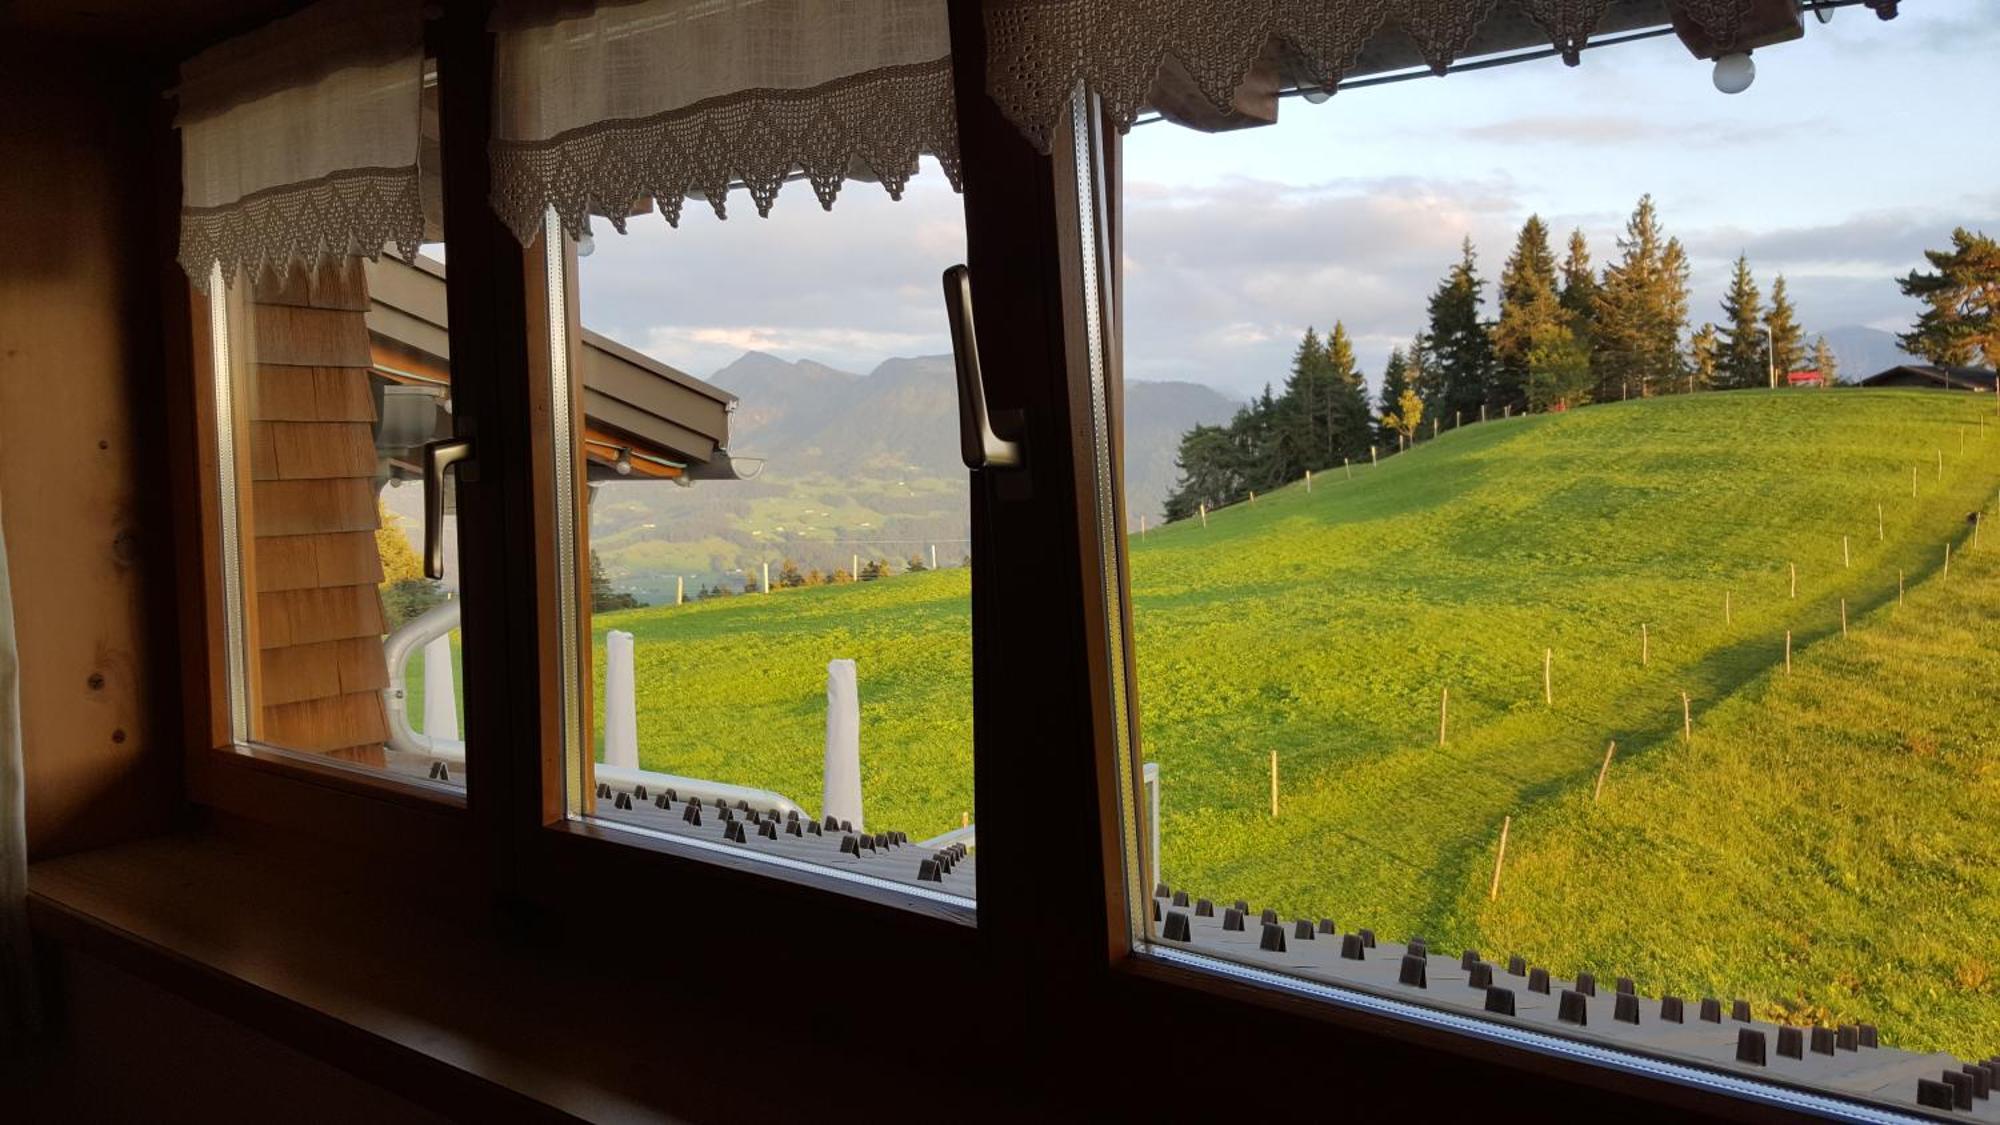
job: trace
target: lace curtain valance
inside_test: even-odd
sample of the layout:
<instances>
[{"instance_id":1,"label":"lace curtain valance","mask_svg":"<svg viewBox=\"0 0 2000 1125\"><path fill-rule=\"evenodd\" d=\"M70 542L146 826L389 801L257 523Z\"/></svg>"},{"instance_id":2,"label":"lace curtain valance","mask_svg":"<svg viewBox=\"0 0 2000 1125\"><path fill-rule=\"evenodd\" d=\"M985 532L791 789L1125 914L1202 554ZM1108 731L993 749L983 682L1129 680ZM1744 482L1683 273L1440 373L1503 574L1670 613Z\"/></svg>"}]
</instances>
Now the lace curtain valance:
<instances>
[{"instance_id":1,"label":"lace curtain valance","mask_svg":"<svg viewBox=\"0 0 2000 1125\"><path fill-rule=\"evenodd\" d=\"M898 197L924 153L936 156L956 186L958 162L945 0L651 0L591 7L568 0L517 0L498 11L496 135L491 146L494 207L523 243L532 242L552 206L571 235L582 236L592 214L606 217L620 230L635 207L656 206L669 222L678 222L683 198L706 199L720 217L730 188L746 186L759 214L767 214L783 181L802 175L827 208L847 178L878 181Z\"/></svg>"},{"instance_id":2,"label":"lace curtain valance","mask_svg":"<svg viewBox=\"0 0 2000 1125\"><path fill-rule=\"evenodd\" d=\"M987 4L989 92L1001 109L1044 151L1078 84L1088 84L1120 127L1127 127L1166 90L1200 97L1219 114L1229 113L1235 94L1267 52L1274 52L1287 84L1331 92L1377 34L1404 33L1426 64L1440 73L1469 48L1485 23L1501 7L1530 17L1571 61L1614 4L1612 0L1402 0L999 0ZM1751 0L1671 0L1678 14L1718 44L1731 44Z\"/></svg>"},{"instance_id":3,"label":"lace curtain valance","mask_svg":"<svg viewBox=\"0 0 2000 1125\"><path fill-rule=\"evenodd\" d=\"M328 256L377 256L388 243L411 257L423 237L423 213L418 184L420 105L423 76L421 7L410 0L323 0L303 10L196 56L182 64L178 120L183 145L183 200L179 260L197 286L205 288L217 263L226 279L271 268L283 273L296 258L314 267Z\"/></svg>"}]
</instances>

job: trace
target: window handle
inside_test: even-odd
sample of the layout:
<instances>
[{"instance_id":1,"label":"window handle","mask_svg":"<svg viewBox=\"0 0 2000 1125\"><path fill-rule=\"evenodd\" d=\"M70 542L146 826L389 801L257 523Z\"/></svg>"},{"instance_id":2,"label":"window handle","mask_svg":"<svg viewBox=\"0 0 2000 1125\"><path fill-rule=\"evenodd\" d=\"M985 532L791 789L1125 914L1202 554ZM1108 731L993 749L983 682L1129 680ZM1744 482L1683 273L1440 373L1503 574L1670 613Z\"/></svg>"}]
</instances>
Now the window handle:
<instances>
[{"instance_id":1,"label":"window handle","mask_svg":"<svg viewBox=\"0 0 2000 1125\"><path fill-rule=\"evenodd\" d=\"M429 442L423 448L423 468L425 499L424 549L424 573L430 579L444 578L442 531L445 509L444 474L455 465L460 465L459 474L461 480L472 479L471 470L475 467L468 463L473 455L473 441L469 438L454 438Z\"/></svg>"},{"instance_id":2,"label":"window handle","mask_svg":"<svg viewBox=\"0 0 2000 1125\"><path fill-rule=\"evenodd\" d=\"M968 268L962 264L948 268L942 277L952 340L960 402L962 459L969 469L1020 467L1023 460L1019 442L1000 437L993 428L986 398L976 336Z\"/></svg>"}]
</instances>

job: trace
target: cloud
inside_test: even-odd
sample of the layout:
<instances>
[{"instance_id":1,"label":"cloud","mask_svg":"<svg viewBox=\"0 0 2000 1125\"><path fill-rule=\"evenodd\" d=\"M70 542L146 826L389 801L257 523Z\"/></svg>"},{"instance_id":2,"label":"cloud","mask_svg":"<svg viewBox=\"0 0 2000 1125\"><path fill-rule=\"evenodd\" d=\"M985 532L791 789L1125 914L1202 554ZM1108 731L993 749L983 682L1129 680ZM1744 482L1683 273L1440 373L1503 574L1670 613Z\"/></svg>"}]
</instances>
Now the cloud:
<instances>
[{"instance_id":1,"label":"cloud","mask_svg":"<svg viewBox=\"0 0 2000 1125\"><path fill-rule=\"evenodd\" d=\"M1683 143L1714 147L1755 144L1787 136L1814 125L1810 120L1794 124L1757 126L1703 122L1664 123L1656 116L1597 114L1546 114L1516 116L1457 129L1454 134L1464 140L1508 146L1531 145L1555 145L1591 148L1628 145L1655 145Z\"/></svg>"}]
</instances>

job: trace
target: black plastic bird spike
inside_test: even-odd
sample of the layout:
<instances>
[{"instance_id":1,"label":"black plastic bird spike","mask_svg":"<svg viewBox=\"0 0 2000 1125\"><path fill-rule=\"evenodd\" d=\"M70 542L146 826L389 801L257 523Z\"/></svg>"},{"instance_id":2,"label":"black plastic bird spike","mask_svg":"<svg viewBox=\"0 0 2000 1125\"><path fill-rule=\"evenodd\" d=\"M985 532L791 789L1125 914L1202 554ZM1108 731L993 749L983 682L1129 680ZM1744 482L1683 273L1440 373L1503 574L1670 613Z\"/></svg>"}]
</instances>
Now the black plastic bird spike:
<instances>
[{"instance_id":1,"label":"black plastic bird spike","mask_svg":"<svg viewBox=\"0 0 2000 1125\"><path fill-rule=\"evenodd\" d=\"M1262 925L1262 933L1260 939L1260 949L1270 952L1282 953L1287 951L1287 945L1283 927L1273 922L1267 922Z\"/></svg>"}]
</instances>

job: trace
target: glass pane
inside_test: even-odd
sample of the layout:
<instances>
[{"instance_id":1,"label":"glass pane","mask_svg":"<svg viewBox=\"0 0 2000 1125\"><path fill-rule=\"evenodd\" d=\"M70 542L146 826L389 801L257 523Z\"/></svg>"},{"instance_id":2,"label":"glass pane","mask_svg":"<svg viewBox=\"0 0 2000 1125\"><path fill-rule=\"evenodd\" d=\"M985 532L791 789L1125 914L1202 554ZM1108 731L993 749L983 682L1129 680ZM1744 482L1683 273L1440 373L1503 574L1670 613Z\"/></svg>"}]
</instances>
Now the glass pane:
<instances>
[{"instance_id":1,"label":"glass pane","mask_svg":"<svg viewBox=\"0 0 2000 1125\"><path fill-rule=\"evenodd\" d=\"M1970 3L1935 3L1887 24L1855 12L1756 54L1757 86L1732 99L1671 35L1602 49L1575 70L1550 59L1341 94L1324 107L1285 100L1279 125L1211 137L1162 123L1135 128L1123 144L1125 489L1139 740L1159 805L1134 795L1135 835L1157 839L1158 866L1136 905L1153 951L1217 959L1286 988L1345 990L1486 1035L1556 1035L1661 1060L1911 1107L1988 1083L2000 1036L1994 953L2000 918L1990 677L2000 659L1992 520L2000 474L1993 371L2000 341L1969 326L2000 276L1996 200L1963 187L2000 176L2000 156L1965 148L1943 114L1905 112L1979 97L1976 74L1999 40ZM1902 168L1952 166L1952 177L1912 182Z\"/></svg>"},{"instance_id":2,"label":"glass pane","mask_svg":"<svg viewBox=\"0 0 2000 1125\"><path fill-rule=\"evenodd\" d=\"M957 397L938 277L964 255L962 205L939 170L929 162L899 202L866 184L851 184L830 213L787 191L767 219L754 216L746 198L726 223L690 205L675 230L655 213L631 217L624 236L604 228L578 248L580 439L588 522L589 746L570 772L573 813L681 840L898 884L968 905L973 888L968 476L957 455Z\"/></svg>"},{"instance_id":3,"label":"glass pane","mask_svg":"<svg viewBox=\"0 0 2000 1125\"><path fill-rule=\"evenodd\" d=\"M417 260L345 258L232 281L226 291L216 287L212 327L226 348L226 381L218 388L226 498L234 503L235 612L231 617L236 739L425 780L462 786L465 759L460 707L455 488L447 475L442 530L443 578L426 578L422 557L424 531L423 446L454 434L443 240L438 207L434 109L426 114L427 244Z\"/></svg>"}]
</instances>

